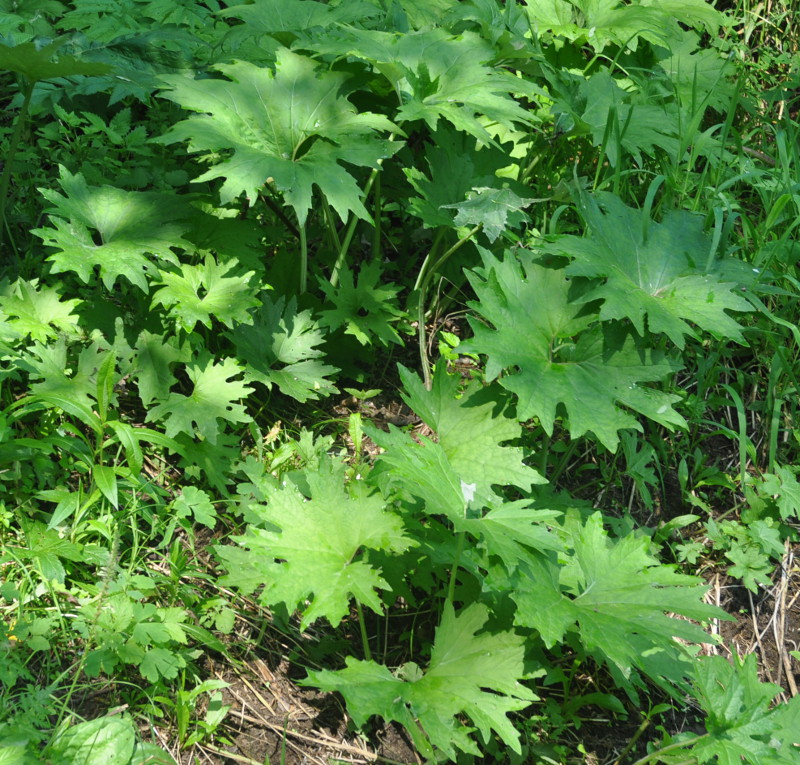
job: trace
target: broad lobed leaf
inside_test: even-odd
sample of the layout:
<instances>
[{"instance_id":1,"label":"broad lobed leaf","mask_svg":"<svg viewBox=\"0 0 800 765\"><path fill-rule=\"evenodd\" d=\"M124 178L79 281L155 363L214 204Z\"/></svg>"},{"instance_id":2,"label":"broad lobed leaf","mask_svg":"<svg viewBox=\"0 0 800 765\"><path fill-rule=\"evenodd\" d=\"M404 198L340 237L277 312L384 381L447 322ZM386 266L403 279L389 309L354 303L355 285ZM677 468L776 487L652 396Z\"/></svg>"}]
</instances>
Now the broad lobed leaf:
<instances>
[{"instance_id":1,"label":"broad lobed leaf","mask_svg":"<svg viewBox=\"0 0 800 765\"><path fill-rule=\"evenodd\" d=\"M423 673L417 665L407 664L394 675L384 666L348 657L344 670L309 672L307 683L325 690L336 690L344 696L356 724L361 727L373 714L402 723L424 755L433 755L433 746L455 760L457 750L478 755L479 751L469 734L473 729L462 724L457 717L464 714L468 715L486 743L494 730L514 752L521 753L519 734L507 717L508 713L528 707L537 697L520 682L526 675L524 668L524 639L511 632L482 632L488 619L488 609L482 604L473 604L456 615L450 603L446 603L434 641L428 668Z\"/></svg>"}]
</instances>

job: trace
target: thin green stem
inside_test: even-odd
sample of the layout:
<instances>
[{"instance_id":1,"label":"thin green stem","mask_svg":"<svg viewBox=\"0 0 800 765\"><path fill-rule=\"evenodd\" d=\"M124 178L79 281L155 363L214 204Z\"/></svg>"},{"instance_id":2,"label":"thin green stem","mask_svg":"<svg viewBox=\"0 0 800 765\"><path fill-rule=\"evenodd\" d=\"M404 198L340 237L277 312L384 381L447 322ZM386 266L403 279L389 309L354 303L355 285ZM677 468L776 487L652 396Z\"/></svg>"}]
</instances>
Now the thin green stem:
<instances>
[{"instance_id":1,"label":"thin green stem","mask_svg":"<svg viewBox=\"0 0 800 765\"><path fill-rule=\"evenodd\" d=\"M322 203L325 219L333 246L338 253L341 249L341 244L332 211L330 205L324 195L322 197Z\"/></svg>"},{"instance_id":2,"label":"thin green stem","mask_svg":"<svg viewBox=\"0 0 800 765\"><path fill-rule=\"evenodd\" d=\"M447 600L452 606L454 601L456 577L462 551L464 546L465 538L465 532L458 532L457 539L457 546L448 584Z\"/></svg>"},{"instance_id":3,"label":"thin green stem","mask_svg":"<svg viewBox=\"0 0 800 765\"><path fill-rule=\"evenodd\" d=\"M362 646L365 658L368 662L372 660L372 656L366 629L363 610L360 602L356 600L356 606L362 642Z\"/></svg>"},{"instance_id":4,"label":"thin green stem","mask_svg":"<svg viewBox=\"0 0 800 765\"><path fill-rule=\"evenodd\" d=\"M294 236L299 238L300 234L298 230L276 202L264 192L259 192L259 197L264 204L271 210Z\"/></svg>"},{"instance_id":5,"label":"thin green stem","mask_svg":"<svg viewBox=\"0 0 800 765\"><path fill-rule=\"evenodd\" d=\"M346 232L338 255L330 276L330 284L335 287L338 283L340 273L354 235L359 218L355 215L351 214ZM376 179L380 171L378 167L372 170L364 190L364 198L367 198Z\"/></svg>"},{"instance_id":6,"label":"thin green stem","mask_svg":"<svg viewBox=\"0 0 800 765\"><path fill-rule=\"evenodd\" d=\"M650 718L645 718L641 723L613 765L620 765L622 761L633 748L641 736L650 724Z\"/></svg>"},{"instance_id":7,"label":"thin green stem","mask_svg":"<svg viewBox=\"0 0 800 765\"><path fill-rule=\"evenodd\" d=\"M438 248L447 230L445 227L440 227L438 230L433 242L419 270L413 290L418 290L422 281L426 274L430 263L438 251Z\"/></svg>"},{"instance_id":8,"label":"thin green stem","mask_svg":"<svg viewBox=\"0 0 800 765\"><path fill-rule=\"evenodd\" d=\"M10 140L2 175L0 179L0 252L4 244L5 232L5 216L13 164L21 139L24 126L26 121L33 92L36 82L25 81L24 97L22 105L15 121L14 129Z\"/></svg>"},{"instance_id":9,"label":"thin green stem","mask_svg":"<svg viewBox=\"0 0 800 765\"><path fill-rule=\"evenodd\" d=\"M432 379L430 373L425 325L425 307L428 287L432 277L456 251L474 236L480 229L482 225L478 224L468 231L466 235L460 239L439 257L434 264L427 269L422 277L418 277L416 290L417 289L419 296L417 315L418 321L418 344L423 378L426 389L430 390L432 386ZM422 268L426 268L427 259Z\"/></svg>"},{"instance_id":10,"label":"thin green stem","mask_svg":"<svg viewBox=\"0 0 800 765\"><path fill-rule=\"evenodd\" d=\"M380 172L376 177L373 192L374 203L373 204L373 225L372 256L373 263L380 260L381 252L382 226L382 200L381 177Z\"/></svg>"},{"instance_id":11,"label":"thin green stem","mask_svg":"<svg viewBox=\"0 0 800 765\"><path fill-rule=\"evenodd\" d=\"M694 738L672 744L655 751L636 761L631 765L643 765L674 750L692 745L710 736L706 733Z\"/></svg>"},{"instance_id":12,"label":"thin green stem","mask_svg":"<svg viewBox=\"0 0 800 765\"><path fill-rule=\"evenodd\" d=\"M307 237L305 222L299 225L300 244L301 252L300 275L300 293L303 294L307 291L308 256Z\"/></svg>"}]
</instances>

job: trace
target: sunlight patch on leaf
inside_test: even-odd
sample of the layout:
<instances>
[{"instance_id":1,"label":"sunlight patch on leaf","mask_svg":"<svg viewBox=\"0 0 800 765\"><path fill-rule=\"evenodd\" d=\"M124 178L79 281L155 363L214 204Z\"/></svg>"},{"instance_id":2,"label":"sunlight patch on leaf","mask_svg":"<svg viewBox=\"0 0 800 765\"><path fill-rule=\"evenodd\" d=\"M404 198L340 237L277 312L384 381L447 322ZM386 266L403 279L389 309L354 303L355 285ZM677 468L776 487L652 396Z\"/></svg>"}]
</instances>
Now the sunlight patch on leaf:
<instances>
[{"instance_id":1,"label":"sunlight patch on leaf","mask_svg":"<svg viewBox=\"0 0 800 765\"><path fill-rule=\"evenodd\" d=\"M166 75L163 80L168 89L161 96L198 113L176 124L160 141L168 144L187 140L191 152L229 152L229 156L195 179L199 182L225 177L219 194L224 204L244 193L253 204L269 179L294 210L301 225L305 225L315 185L344 221L350 212L369 221L356 179L341 163L373 168L400 148L400 143L377 138L378 133L397 132L397 128L384 116L367 112L359 113L343 93L348 76L321 66L311 59L282 48L278 51L275 71L244 61L215 65L228 79L193 79Z\"/></svg>"},{"instance_id":2,"label":"sunlight patch on leaf","mask_svg":"<svg viewBox=\"0 0 800 765\"><path fill-rule=\"evenodd\" d=\"M384 550L399 554L414 543L405 535L401 519L389 510L381 496L348 491L343 482L343 469L327 459L316 472L305 472L310 496L306 498L291 484L269 491L266 505L251 506L251 513L258 517L260 527L250 525L245 534L233 538L241 547L216 546L216 554L230 572L219 581L248 594L264 585L259 597L265 604L285 603L289 610L302 610L301 630L323 616L334 628L346 617L352 597L377 613L382 613L383 605L377 591L389 589L379 570L369 563L366 550Z\"/></svg>"},{"instance_id":3,"label":"sunlight patch on leaf","mask_svg":"<svg viewBox=\"0 0 800 765\"><path fill-rule=\"evenodd\" d=\"M218 363L210 358L186 365L186 373L193 384L193 390L189 396L171 391L164 402L147 411L146 421L164 421L166 435L171 438L181 433L203 437L214 444L221 430L220 420L239 423L246 422L250 420L243 406L237 402L252 392L253 388L233 379L242 373L243 369L234 359L228 358Z\"/></svg>"}]
</instances>

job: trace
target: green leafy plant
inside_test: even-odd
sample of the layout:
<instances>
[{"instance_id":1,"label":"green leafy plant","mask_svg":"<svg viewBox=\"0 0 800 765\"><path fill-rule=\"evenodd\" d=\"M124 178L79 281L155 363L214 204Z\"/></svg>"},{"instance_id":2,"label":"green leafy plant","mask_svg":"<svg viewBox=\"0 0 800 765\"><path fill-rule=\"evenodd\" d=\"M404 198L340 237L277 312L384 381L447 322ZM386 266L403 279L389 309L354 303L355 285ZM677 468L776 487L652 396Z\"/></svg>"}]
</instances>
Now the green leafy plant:
<instances>
[{"instance_id":1,"label":"green leafy plant","mask_svg":"<svg viewBox=\"0 0 800 765\"><path fill-rule=\"evenodd\" d=\"M750 56L747 40L782 42L744 1L728 16L700 0L498 2L257 0L224 8L213 2L29 0L0 6L0 78L6 98L0 133L4 162L0 186L0 378L0 762L171 762L162 748L141 740L132 720L157 720L174 753L235 738L224 682L206 675L205 653L229 664L267 650L304 667L304 685L341 694L355 728L397 722L428 761L571 762L592 706L612 719L642 713L644 721L622 756L664 762L796 762L796 704L773 703L779 689L758 682L755 661L697 657L706 622L727 616L705 602L706 584L696 574L720 563L752 593L768 585L797 535L798 491L796 260L798 129L787 50ZM80 720L78 690L99 678L130 712ZM692 737L673 730L664 701L695 699L706 728ZM652 720L662 741L642 739ZM769 20L792 18L772 3Z\"/></svg>"}]
</instances>

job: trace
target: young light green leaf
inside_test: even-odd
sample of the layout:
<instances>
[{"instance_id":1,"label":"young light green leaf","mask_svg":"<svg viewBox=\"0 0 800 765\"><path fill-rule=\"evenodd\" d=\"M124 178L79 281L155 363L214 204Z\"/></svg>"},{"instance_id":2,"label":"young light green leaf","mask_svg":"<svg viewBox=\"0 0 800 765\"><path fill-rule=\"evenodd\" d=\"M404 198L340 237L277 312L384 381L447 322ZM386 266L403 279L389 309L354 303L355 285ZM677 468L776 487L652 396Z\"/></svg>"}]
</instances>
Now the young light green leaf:
<instances>
[{"instance_id":1,"label":"young light green leaf","mask_svg":"<svg viewBox=\"0 0 800 765\"><path fill-rule=\"evenodd\" d=\"M37 281L25 281L20 279L11 286L8 294L0 296L0 310L8 318L4 319L14 330L22 335L29 335L33 341L45 342L56 338L61 333L72 335L79 335L78 317L73 311L84 302L78 299L64 300L57 289L38 285Z\"/></svg>"},{"instance_id":2,"label":"young light green leaf","mask_svg":"<svg viewBox=\"0 0 800 765\"><path fill-rule=\"evenodd\" d=\"M524 464L522 448L506 444L522 436L522 429L518 423L507 396L495 386L485 387L473 381L463 390L460 376L447 374L445 364L439 364L433 377L432 389L428 392L420 378L400 365L399 371L405 392L401 394L404 400L438 436L438 443L447 457L449 463L462 481L476 485L475 500L479 503L487 503L501 496L491 487L513 485L527 491L534 485L547 482L536 470Z\"/></svg>"},{"instance_id":3,"label":"young light green leaf","mask_svg":"<svg viewBox=\"0 0 800 765\"><path fill-rule=\"evenodd\" d=\"M457 226L470 226L479 225L491 242L495 241L503 231L520 226L528 218L522 210L536 200L522 198L508 188L479 187L472 190L466 201L455 204L444 205L444 207L458 210L454 221Z\"/></svg>"},{"instance_id":4,"label":"young light green leaf","mask_svg":"<svg viewBox=\"0 0 800 765\"><path fill-rule=\"evenodd\" d=\"M383 609L377 590L389 588L377 569L366 561L363 550L383 550L396 553L406 550L413 542L404 535L402 521L388 509L380 496L346 491L341 467L328 460L321 464L319 470L305 472L310 494L308 500L292 484L269 492L267 504L250 507L264 527L249 526L245 534L234 538L240 547L216 547L216 553L230 572L220 581L240 589L246 594L263 585L260 599L267 604L285 603L290 610L302 608L301 629L305 628L320 617L326 618L335 628L348 612L352 596L379 614Z\"/></svg>"},{"instance_id":5,"label":"young light green leaf","mask_svg":"<svg viewBox=\"0 0 800 765\"><path fill-rule=\"evenodd\" d=\"M466 532L476 539L489 555L498 556L509 570L513 570L519 561L529 558L531 550L561 550L561 541L548 529L559 512L530 507L530 500L501 504L501 497L493 487L503 481L526 487L543 481L536 472L520 463L521 451L513 447L500 447L498 443L509 424L519 435L519 425L514 421L505 424L495 410L496 421L491 415L491 406L476 418L471 415L470 404L477 405L482 396L473 389L472 402L468 398L464 409L464 428L459 432L455 428L449 433L446 424L456 425L458 409L455 405L441 419L445 432L437 443L423 436L416 439L392 426L388 434L367 423L363 430L384 450L377 462L378 473L386 472L388 486L423 500L426 515L445 515L456 532ZM464 480L463 475L475 476L471 483ZM487 460L484 468L480 463L481 455ZM480 422L485 422L486 431L481 431ZM505 465L508 475L502 474ZM493 429L490 423L500 426Z\"/></svg>"},{"instance_id":6,"label":"young light green leaf","mask_svg":"<svg viewBox=\"0 0 800 765\"><path fill-rule=\"evenodd\" d=\"M418 749L429 758L437 749L455 761L457 749L478 756L479 750L469 734L476 728L487 743L493 730L515 752L520 753L519 733L507 717L507 713L526 708L537 697L520 682L524 677L524 639L511 632L490 633L482 631L488 619L488 610L483 604L473 604L456 615L450 603L446 602L426 672L411 663L404 665L396 675L380 664L348 658L344 670L309 672L307 683L326 691L337 691L343 695L355 723L360 727L373 715L398 722L405 727ZM476 727L466 727L458 719L466 714Z\"/></svg>"},{"instance_id":7,"label":"young light green leaf","mask_svg":"<svg viewBox=\"0 0 800 765\"><path fill-rule=\"evenodd\" d=\"M186 372L194 387L190 395L171 392L165 401L150 410L146 418L147 422L165 420L165 434L171 438L180 433L201 436L213 444L222 430L218 420L233 422L248 422L249 418L241 404L235 403L252 392L253 388L233 379L242 373L242 369L234 359L228 358L219 363L209 359L186 365Z\"/></svg>"},{"instance_id":8,"label":"young light green leaf","mask_svg":"<svg viewBox=\"0 0 800 765\"><path fill-rule=\"evenodd\" d=\"M76 361L71 346L62 338L48 345L34 343L19 361L19 366L29 373L31 379L30 392L32 397L53 402L57 400L68 402L67 406L59 406L66 411L78 409L77 417L87 424L93 423L98 419L96 414L92 414L87 418L83 416L86 411L91 412L95 408L97 392L96 374L109 352L102 350L97 342L80 350Z\"/></svg>"},{"instance_id":9,"label":"young light green leaf","mask_svg":"<svg viewBox=\"0 0 800 765\"><path fill-rule=\"evenodd\" d=\"M780 765L800 762L800 728L796 725L800 720L800 698L796 697L778 707L770 709L771 700L783 690L777 685L759 682L755 653L741 658L733 656L733 664L721 656L699 657L694 670L695 695L706 715L705 723L707 735L682 751L694 757L701 763L716 761L722 765Z\"/></svg>"},{"instance_id":10,"label":"young light green leaf","mask_svg":"<svg viewBox=\"0 0 800 765\"><path fill-rule=\"evenodd\" d=\"M488 252L485 256L486 268L473 270L467 274L479 300L470 306L490 324L470 318L475 337L460 346L464 352L487 354L486 376L491 381L505 369L516 370L501 377L500 384L518 396L517 415L522 421L537 416L547 432L551 434L559 406L566 412L570 433L574 439L590 430L613 452L618 446L618 430L628 428L641 429L638 420L625 409L634 410L668 427L684 427L686 423L672 407L679 397L641 384L661 380L676 371L677 366L657 352L639 348L630 334L596 326L586 330L593 317L583 310L583 304L570 301L570 283L561 270L549 269L534 263L529 252L519 251L498 261Z\"/></svg>"},{"instance_id":11,"label":"young light green leaf","mask_svg":"<svg viewBox=\"0 0 800 765\"><path fill-rule=\"evenodd\" d=\"M317 187L344 221L350 213L369 220L356 180L340 163L377 168L379 161L400 149L400 143L376 138L378 132L397 132L395 126L381 115L358 111L342 92L348 75L332 71L305 57L282 48L278 51L275 72L244 61L216 66L228 79L191 79L171 75L163 78L169 89L161 95L198 114L175 125L160 141L168 144L188 139L190 151L229 151L232 155L196 179L202 181L225 177L220 193L224 204L244 192L253 203L267 182L271 182L295 211L300 225L304 225L312 200L313 186Z\"/></svg>"},{"instance_id":12,"label":"young light green leaf","mask_svg":"<svg viewBox=\"0 0 800 765\"><path fill-rule=\"evenodd\" d=\"M253 288L248 285L254 272L250 271L242 275L228 276L231 272L237 270L238 262L234 259L220 264L209 254L202 265L181 265L179 274L163 271L159 274L164 285L153 295L152 306L164 305L180 327L188 333L193 331L198 322L211 329L213 317L231 329L235 323L250 323L249 309L258 306L260 301L255 297Z\"/></svg>"}]
</instances>

